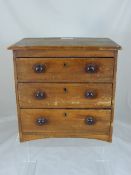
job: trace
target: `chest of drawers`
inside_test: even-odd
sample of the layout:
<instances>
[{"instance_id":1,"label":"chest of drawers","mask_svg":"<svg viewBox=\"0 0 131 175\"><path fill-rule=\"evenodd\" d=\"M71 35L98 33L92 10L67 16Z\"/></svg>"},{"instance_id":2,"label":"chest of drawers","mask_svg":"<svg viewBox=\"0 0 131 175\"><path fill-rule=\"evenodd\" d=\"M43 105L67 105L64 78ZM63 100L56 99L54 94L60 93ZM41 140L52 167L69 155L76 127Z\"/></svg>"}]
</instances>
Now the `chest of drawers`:
<instances>
[{"instance_id":1,"label":"chest of drawers","mask_svg":"<svg viewBox=\"0 0 131 175\"><path fill-rule=\"evenodd\" d=\"M9 49L13 50L14 70L15 74L16 96L18 116L19 130L20 141L24 141L43 138L54 137L70 137L91 138L103 140L111 142L112 140L112 126L114 115L114 104L116 77L117 57L117 53L120 48L120 46L113 41L107 38L26 38L9 47Z\"/></svg>"}]
</instances>

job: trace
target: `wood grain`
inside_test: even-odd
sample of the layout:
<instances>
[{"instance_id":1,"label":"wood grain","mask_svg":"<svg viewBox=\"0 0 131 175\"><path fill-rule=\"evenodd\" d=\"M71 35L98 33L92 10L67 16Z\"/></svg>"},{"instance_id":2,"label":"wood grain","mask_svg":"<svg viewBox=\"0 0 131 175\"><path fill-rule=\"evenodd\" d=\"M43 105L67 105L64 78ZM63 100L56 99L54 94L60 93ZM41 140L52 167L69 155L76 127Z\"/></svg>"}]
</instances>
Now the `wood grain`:
<instances>
[{"instance_id":1,"label":"wood grain","mask_svg":"<svg viewBox=\"0 0 131 175\"><path fill-rule=\"evenodd\" d=\"M117 52L116 50L115 55L114 61L115 60L114 68L113 73L114 71L114 76L112 77L114 77L113 81L113 85L112 98L112 108L111 119L110 124L111 122L110 127L110 136L109 141L112 142L113 127L114 116L115 108L115 97L116 85L116 81L117 67L117 60L118 50Z\"/></svg>"},{"instance_id":2,"label":"wood grain","mask_svg":"<svg viewBox=\"0 0 131 175\"><path fill-rule=\"evenodd\" d=\"M47 83L19 83L18 88L19 99L20 107L23 108L107 108L111 107L112 89L112 84L98 84L92 83L94 84L88 83L82 84L76 83L78 84L62 83L51 83L53 84ZM39 100L35 98L35 95L37 91L43 92L46 94L46 98ZM92 92L96 94L96 95L97 96L92 99L84 97L86 92ZM66 91L65 93L65 89L66 87Z\"/></svg>"},{"instance_id":3,"label":"wood grain","mask_svg":"<svg viewBox=\"0 0 131 175\"><path fill-rule=\"evenodd\" d=\"M25 38L15 44L9 47L8 49L18 50L31 49L49 49L54 48L52 49L57 49L58 47L62 49L63 48L85 48L88 50L117 50L121 48L119 45L110 39L108 38Z\"/></svg>"},{"instance_id":4,"label":"wood grain","mask_svg":"<svg viewBox=\"0 0 131 175\"><path fill-rule=\"evenodd\" d=\"M110 142L112 141L112 136L114 113L115 87L116 83L117 52L122 47L110 39L106 38L26 38L8 48L13 50L13 53L15 81L17 109L20 141L22 141L46 138L59 137L69 138L73 137L78 138L91 138L103 140ZM34 73L34 67L37 64L41 64L46 66L46 70L45 73ZM97 71L91 74L86 72L85 67L89 64L97 65ZM37 125L36 121L40 117L45 117L47 121L46 125L40 126ZM95 123L89 126L85 123L85 119L87 116L91 116L95 119ZM36 99L36 92L45 92L45 98L40 100ZM95 96L93 99L85 97L86 92L93 92Z\"/></svg>"},{"instance_id":5,"label":"wood grain","mask_svg":"<svg viewBox=\"0 0 131 175\"><path fill-rule=\"evenodd\" d=\"M91 134L87 132L88 133L80 133L82 132L78 133L72 132L73 133L66 132L62 133L58 132L53 132L53 133L51 132L47 133L41 132L43 133L22 133L22 139L20 140L21 142L33 140L39 139L52 138L81 138L92 139L96 139L104 141L110 142L109 137L109 135L107 134L97 134L93 133ZM60 142L63 140L59 140Z\"/></svg>"},{"instance_id":6,"label":"wood grain","mask_svg":"<svg viewBox=\"0 0 131 175\"><path fill-rule=\"evenodd\" d=\"M97 134L108 135L109 133L110 124L111 110L70 110L65 109L63 110L53 109L47 110L49 109L21 109L21 119L22 131L25 133L39 133L43 132L50 133L58 132L62 134L63 132L63 134L67 132L70 133L80 133ZM47 120L47 124L40 126L37 125L36 120L40 117L45 117ZM92 125L88 125L85 123L85 119L87 116L91 116L95 119L95 123ZM66 117L65 115L66 113Z\"/></svg>"},{"instance_id":7,"label":"wood grain","mask_svg":"<svg viewBox=\"0 0 131 175\"><path fill-rule=\"evenodd\" d=\"M59 59L57 58L51 59L53 58L29 58L31 59L25 58L21 58L16 60L17 69L18 81L21 82L111 82L113 78L114 59L112 58L72 58L68 59L64 58ZM39 64L45 65L46 69L46 71L42 73L36 73L34 70L35 65L36 65ZM94 73L90 73L86 72L86 67L91 64L96 65L98 70Z\"/></svg>"},{"instance_id":8,"label":"wood grain","mask_svg":"<svg viewBox=\"0 0 131 175\"><path fill-rule=\"evenodd\" d=\"M19 134L19 138L21 142L23 138L22 135L21 122L20 113L20 109L18 95L18 85L17 76L16 63L16 59L14 53L13 55L13 59L14 69L14 73L15 87L16 98L17 112L18 124Z\"/></svg>"},{"instance_id":9,"label":"wood grain","mask_svg":"<svg viewBox=\"0 0 131 175\"><path fill-rule=\"evenodd\" d=\"M36 50L31 49L25 50L14 50L15 56L15 57L19 59L19 58L23 57L27 58L28 57L29 59L33 57L37 58L46 57L58 58L65 57L68 59L68 58L72 57L76 58L74 57L88 57L86 58L91 57L106 57L108 58L116 56L114 55L114 51L110 50L104 50L98 51L100 50L96 50L90 51L92 50L86 50L86 48L71 48L65 49L67 48L60 49L59 47L56 49L49 49L51 48L47 49L39 50L34 49Z\"/></svg>"}]
</instances>

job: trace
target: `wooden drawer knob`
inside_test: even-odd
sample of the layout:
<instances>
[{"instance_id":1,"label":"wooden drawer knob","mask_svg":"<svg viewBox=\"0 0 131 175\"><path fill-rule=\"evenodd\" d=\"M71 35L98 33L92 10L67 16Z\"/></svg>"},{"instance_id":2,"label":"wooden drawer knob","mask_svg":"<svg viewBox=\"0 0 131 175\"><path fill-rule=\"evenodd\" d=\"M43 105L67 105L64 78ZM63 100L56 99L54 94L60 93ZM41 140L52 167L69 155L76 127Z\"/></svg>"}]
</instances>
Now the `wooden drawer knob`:
<instances>
[{"instance_id":1,"label":"wooden drawer knob","mask_svg":"<svg viewBox=\"0 0 131 175\"><path fill-rule=\"evenodd\" d=\"M36 124L40 126L44 125L48 122L46 118L44 117L40 117L36 119Z\"/></svg>"},{"instance_id":2,"label":"wooden drawer knob","mask_svg":"<svg viewBox=\"0 0 131 175\"><path fill-rule=\"evenodd\" d=\"M87 73L96 73L98 69L98 66L95 64L87 64L85 69Z\"/></svg>"},{"instance_id":3,"label":"wooden drawer knob","mask_svg":"<svg viewBox=\"0 0 131 175\"><path fill-rule=\"evenodd\" d=\"M95 120L94 117L90 116L89 116L85 118L85 123L88 125L94 125L95 124Z\"/></svg>"},{"instance_id":4,"label":"wooden drawer knob","mask_svg":"<svg viewBox=\"0 0 131 175\"><path fill-rule=\"evenodd\" d=\"M40 91L36 91L38 92L35 92L35 98L39 100L45 99L46 97L46 96L45 92Z\"/></svg>"},{"instance_id":5,"label":"wooden drawer knob","mask_svg":"<svg viewBox=\"0 0 131 175\"><path fill-rule=\"evenodd\" d=\"M91 99L92 99L96 97L96 93L92 91L86 91L85 96L86 98Z\"/></svg>"},{"instance_id":6,"label":"wooden drawer knob","mask_svg":"<svg viewBox=\"0 0 131 175\"><path fill-rule=\"evenodd\" d=\"M46 71L46 66L43 64L37 64L33 66L34 71L37 73L42 73Z\"/></svg>"}]
</instances>

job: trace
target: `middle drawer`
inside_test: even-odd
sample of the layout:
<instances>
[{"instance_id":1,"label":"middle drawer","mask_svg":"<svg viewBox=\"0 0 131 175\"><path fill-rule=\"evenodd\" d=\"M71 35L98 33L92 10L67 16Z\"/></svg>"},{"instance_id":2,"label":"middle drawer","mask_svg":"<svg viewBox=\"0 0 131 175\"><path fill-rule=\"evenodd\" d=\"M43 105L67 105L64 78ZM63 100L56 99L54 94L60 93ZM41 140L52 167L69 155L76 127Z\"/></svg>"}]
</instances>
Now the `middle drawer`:
<instances>
[{"instance_id":1,"label":"middle drawer","mask_svg":"<svg viewBox=\"0 0 131 175\"><path fill-rule=\"evenodd\" d=\"M21 108L107 108L111 107L112 89L112 84L106 83L105 84L101 83L79 83L75 84L67 83L19 83L18 86L18 91L19 103Z\"/></svg>"}]
</instances>

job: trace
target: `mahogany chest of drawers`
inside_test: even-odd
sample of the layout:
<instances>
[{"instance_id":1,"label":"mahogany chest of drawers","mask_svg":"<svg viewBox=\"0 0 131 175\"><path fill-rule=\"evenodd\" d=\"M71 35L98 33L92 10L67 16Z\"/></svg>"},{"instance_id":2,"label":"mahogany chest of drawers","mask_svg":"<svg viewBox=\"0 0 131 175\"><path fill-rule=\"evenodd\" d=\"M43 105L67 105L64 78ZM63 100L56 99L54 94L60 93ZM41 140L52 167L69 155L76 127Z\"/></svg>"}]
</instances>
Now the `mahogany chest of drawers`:
<instances>
[{"instance_id":1,"label":"mahogany chest of drawers","mask_svg":"<svg viewBox=\"0 0 131 175\"><path fill-rule=\"evenodd\" d=\"M103 140L111 142L112 140L112 127L114 111L114 103L116 79L117 53L120 48L120 46L113 41L107 38L26 38L9 47L9 49L13 50L13 54L16 90L16 94L18 117L20 141L52 137L69 137L92 138Z\"/></svg>"}]
</instances>

